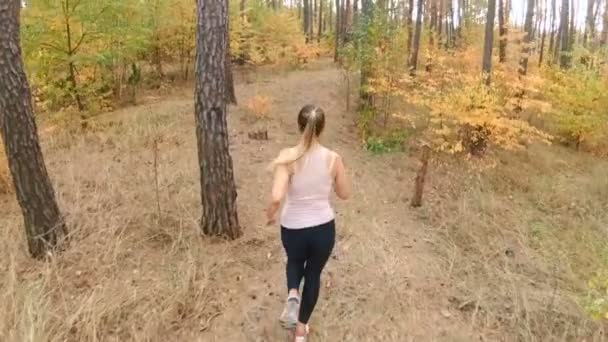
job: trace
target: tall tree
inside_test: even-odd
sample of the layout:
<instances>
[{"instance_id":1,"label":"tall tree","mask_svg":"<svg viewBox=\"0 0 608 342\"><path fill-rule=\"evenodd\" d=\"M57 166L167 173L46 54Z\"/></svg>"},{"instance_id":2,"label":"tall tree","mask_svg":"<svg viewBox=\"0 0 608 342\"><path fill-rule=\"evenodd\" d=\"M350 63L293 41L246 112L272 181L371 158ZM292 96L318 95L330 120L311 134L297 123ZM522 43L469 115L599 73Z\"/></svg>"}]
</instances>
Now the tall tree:
<instances>
[{"instance_id":1,"label":"tall tree","mask_svg":"<svg viewBox=\"0 0 608 342\"><path fill-rule=\"evenodd\" d=\"M504 0L498 0L498 10L499 32L499 62L503 64L506 60L507 38L507 24L505 20L505 7Z\"/></svg>"},{"instance_id":2,"label":"tall tree","mask_svg":"<svg viewBox=\"0 0 608 342\"><path fill-rule=\"evenodd\" d=\"M600 45L605 47L608 43L608 0L606 0L605 3L605 10L604 8L602 31L600 39Z\"/></svg>"},{"instance_id":3,"label":"tall tree","mask_svg":"<svg viewBox=\"0 0 608 342\"><path fill-rule=\"evenodd\" d=\"M570 17L569 8L569 0L562 0L561 12L560 29L560 54L560 68L569 68L571 59L570 54L570 45L569 22Z\"/></svg>"},{"instance_id":4,"label":"tall tree","mask_svg":"<svg viewBox=\"0 0 608 342\"><path fill-rule=\"evenodd\" d=\"M589 40L593 40L595 36L595 20L596 22L594 7L595 9L595 0L587 0L587 6L586 21L583 39L583 45L588 46Z\"/></svg>"},{"instance_id":5,"label":"tall tree","mask_svg":"<svg viewBox=\"0 0 608 342\"><path fill-rule=\"evenodd\" d=\"M339 60L339 50L341 46L341 34L340 30L342 17L341 12L341 1L339 0L335 0L336 12L336 17L335 21L336 25L335 30L335 43L334 62L338 62Z\"/></svg>"},{"instance_id":6,"label":"tall tree","mask_svg":"<svg viewBox=\"0 0 608 342\"><path fill-rule=\"evenodd\" d=\"M41 258L60 244L66 233L66 227L56 201L54 190L48 175L38 137L37 128L33 113L31 90L24 70L20 38L20 20L21 0L0 0L0 126L6 154L18 202L22 211L29 252L34 258Z\"/></svg>"},{"instance_id":7,"label":"tall tree","mask_svg":"<svg viewBox=\"0 0 608 342\"><path fill-rule=\"evenodd\" d=\"M372 69L370 58L364 55L360 68L360 84L359 97L360 101L359 105L360 109L369 108L372 104L372 96L368 88L368 84ZM363 27L368 28L372 25L373 15L373 4L372 0L362 0L361 22ZM369 49L364 48L369 46L369 35L364 35L359 44L363 46L362 53L367 55Z\"/></svg>"},{"instance_id":8,"label":"tall tree","mask_svg":"<svg viewBox=\"0 0 608 342\"><path fill-rule=\"evenodd\" d=\"M416 7L416 19L414 36L411 45L410 52L408 60L408 66L410 75L414 76L416 72L417 66L420 43L421 34L422 28L422 19L424 7L424 0L418 0Z\"/></svg>"},{"instance_id":9,"label":"tall tree","mask_svg":"<svg viewBox=\"0 0 608 342\"><path fill-rule=\"evenodd\" d=\"M548 0L543 0L543 4L542 8L543 12L542 17L542 24L541 43L539 57L539 67L541 66L544 58L545 46L547 27L547 22Z\"/></svg>"},{"instance_id":10,"label":"tall tree","mask_svg":"<svg viewBox=\"0 0 608 342\"><path fill-rule=\"evenodd\" d=\"M492 58L493 43L494 24L496 13L496 0L488 0L488 8L486 18L483 59L482 62L482 70L485 84L490 86L491 80Z\"/></svg>"},{"instance_id":11,"label":"tall tree","mask_svg":"<svg viewBox=\"0 0 608 342\"><path fill-rule=\"evenodd\" d=\"M310 34L311 29L310 25L311 21L310 16L311 18L311 8L310 4L312 0L304 0L303 3L303 25L304 31L306 38L306 42L310 42L312 38Z\"/></svg>"},{"instance_id":12,"label":"tall tree","mask_svg":"<svg viewBox=\"0 0 608 342\"><path fill-rule=\"evenodd\" d=\"M527 75L528 65L528 61L531 49L531 45L533 40L533 25L535 4L535 0L527 0L527 8L525 22L524 27L525 33L523 41L522 52L519 63L519 74L523 76Z\"/></svg>"},{"instance_id":13,"label":"tall tree","mask_svg":"<svg viewBox=\"0 0 608 342\"><path fill-rule=\"evenodd\" d=\"M549 53L552 54L554 53L555 45L556 47L555 40L556 27L557 17L557 13L556 9L557 5L556 0L550 0L552 1L551 10L551 25L550 27L551 33L549 41ZM551 60L551 58L548 59Z\"/></svg>"},{"instance_id":14,"label":"tall tree","mask_svg":"<svg viewBox=\"0 0 608 342\"><path fill-rule=\"evenodd\" d=\"M320 43L322 37L323 29L323 9L324 3L323 5L323 0L318 0L319 4L318 17L318 31L317 42Z\"/></svg>"},{"instance_id":15,"label":"tall tree","mask_svg":"<svg viewBox=\"0 0 608 342\"><path fill-rule=\"evenodd\" d=\"M576 28L575 23L576 13L576 9L575 5L577 0L571 0L570 5L570 17L569 34L570 32L569 38L570 50L572 50L572 47L575 45L576 41Z\"/></svg>"},{"instance_id":16,"label":"tall tree","mask_svg":"<svg viewBox=\"0 0 608 342\"><path fill-rule=\"evenodd\" d=\"M227 0L197 0L197 28L195 104L195 115L201 188L202 212L200 224L203 233L207 235L222 236L233 239L241 235L237 211L236 201L237 195L233 171L233 163L229 151L229 141L226 117L227 112L226 93L226 61L228 41L226 33L228 18Z\"/></svg>"},{"instance_id":17,"label":"tall tree","mask_svg":"<svg viewBox=\"0 0 608 342\"><path fill-rule=\"evenodd\" d=\"M406 21L407 26L408 48L408 52L411 50L413 34L413 16L414 4L414 0L408 0L407 16Z\"/></svg>"}]
</instances>

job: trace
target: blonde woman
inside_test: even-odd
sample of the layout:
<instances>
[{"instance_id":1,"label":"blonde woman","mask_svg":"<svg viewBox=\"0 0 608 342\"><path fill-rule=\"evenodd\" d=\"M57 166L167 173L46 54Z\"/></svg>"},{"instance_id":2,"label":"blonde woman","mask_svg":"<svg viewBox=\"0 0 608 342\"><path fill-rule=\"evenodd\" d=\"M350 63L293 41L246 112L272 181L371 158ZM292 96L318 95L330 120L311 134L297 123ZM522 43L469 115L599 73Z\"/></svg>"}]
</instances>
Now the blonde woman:
<instances>
[{"instance_id":1,"label":"blonde woman","mask_svg":"<svg viewBox=\"0 0 608 342\"><path fill-rule=\"evenodd\" d=\"M319 296L321 273L332 252L335 241L335 214L330 202L332 188L340 199L347 199L351 196L342 156L320 144L319 138L325 126L325 115L322 109L312 105L305 105L299 113L297 123L302 136L300 142L297 146L283 150L273 162L274 176L271 202L267 211L269 224L274 224L282 202L284 201L280 217L281 239L288 258L286 270L287 278L288 295L285 308L280 319L285 328L295 328L295 342L305 342L308 331L308 323ZM299 289L303 278L304 286L301 295Z\"/></svg>"}]
</instances>

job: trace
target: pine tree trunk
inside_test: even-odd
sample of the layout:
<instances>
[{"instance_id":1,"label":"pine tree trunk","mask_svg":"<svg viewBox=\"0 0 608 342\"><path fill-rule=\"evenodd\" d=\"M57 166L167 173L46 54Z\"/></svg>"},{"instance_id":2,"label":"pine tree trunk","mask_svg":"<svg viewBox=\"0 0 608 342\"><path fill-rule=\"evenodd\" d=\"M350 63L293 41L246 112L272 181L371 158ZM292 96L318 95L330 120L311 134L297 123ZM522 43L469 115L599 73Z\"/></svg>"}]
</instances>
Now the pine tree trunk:
<instances>
[{"instance_id":1,"label":"pine tree trunk","mask_svg":"<svg viewBox=\"0 0 608 342\"><path fill-rule=\"evenodd\" d=\"M584 32L583 41L584 46L588 46L589 40L592 40L595 35L595 18L594 14L595 0L587 0L587 4L586 23Z\"/></svg>"},{"instance_id":2,"label":"pine tree trunk","mask_svg":"<svg viewBox=\"0 0 608 342\"><path fill-rule=\"evenodd\" d=\"M232 239L239 237L241 233L238 219L236 201L237 195L233 172L233 163L229 151L229 140L226 117L227 112L226 97L226 75L227 37L226 33L228 17L227 0L197 0L197 13L198 17L197 28L195 104L195 111L196 131L200 172L202 211L200 223L201 230L205 235L226 237Z\"/></svg>"},{"instance_id":3,"label":"pine tree trunk","mask_svg":"<svg viewBox=\"0 0 608 342\"><path fill-rule=\"evenodd\" d=\"M498 9L499 31L499 62L502 63L506 62L507 37L507 24L505 21L505 8L504 0L498 0Z\"/></svg>"},{"instance_id":4,"label":"pine tree trunk","mask_svg":"<svg viewBox=\"0 0 608 342\"><path fill-rule=\"evenodd\" d=\"M600 39L600 45L605 47L608 43L608 0L605 0L605 7L603 17L603 27Z\"/></svg>"},{"instance_id":5,"label":"pine tree trunk","mask_svg":"<svg viewBox=\"0 0 608 342\"><path fill-rule=\"evenodd\" d=\"M576 28L575 23L576 13L575 2L578 0L571 0L570 13L569 38L569 43L570 51L572 51L572 49L576 42Z\"/></svg>"},{"instance_id":6,"label":"pine tree trunk","mask_svg":"<svg viewBox=\"0 0 608 342\"><path fill-rule=\"evenodd\" d=\"M22 211L29 252L34 258L41 258L58 246L66 236L66 227L56 201L54 190L48 175L38 137L37 128L33 112L31 93L24 69L20 39L20 20L21 0L0 0L0 128L18 202Z\"/></svg>"},{"instance_id":7,"label":"pine tree trunk","mask_svg":"<svg viewBox=\"0 0 608 342\"><path fill-rule=\"evenodd\" d=\"M317 42L320 43L321 41L323 30L323 0L318 0L319 4L318 17L318 31Z\"/></svg>"},{"instance_id":8,"label":"pine tree trunk","mask_svg":"<svg viewBox=\"0 0 608 342\"><path fill-rule=\"evenodd\" d=\"M556 18L556 7L557 5L556 0L552 0L551 27L550 25L551 34L549 40L549 47L548 51L550 56L554 55L554 51L556 44L555 45ZM552 58L548 58L549 62Z\"/></svg>"},{"instance_id":9,"label":"pine tree trunk","mask_svg":"<svg viewBox=\"0 0 608 342\"><path fill-rule=\"evenodd\" d=\"M226 64L225 68L226 74L226 100L228 104L237 105L237 100L235 90L233 77L231 65L232 63L230 45L230 36L229 31L230 33L229 19L226 22L226 41L227 45L226 52L226 58L225 62Z\"/></svg>"},{"instance_id":10,"label":"pine tree trunk","mask_svg":"<svg viewBox=\"0 0 608 342\"><path fill-rule=\"evenodd\" d=\"M407 18L406 21L407 25L408 49L408 53L411 52L413 33L413 18L414 0L408 0Z\"/></svg>"},{"instance_id":11,"label":"pine tree trunk","mask_svg":"<svg viewBox=\"0 0 608 342\"><path fill-rule=\"evenodd\" d=\"M429 10L430 12L429 33L429 45L430 47L434 47L437 27L438 22L437 13L437 1L439 0L430 0L430 6Z\"/></svg>"},{"instance_id":12,"label":"pine tree trunk","mask_svg":"<svg viewBox=\"0 0 608 342\"><path fill-rule=\"evenodd\" d=\"M341 23L341 19L340 0L335 0L336 9L335 24L336 22L335 33L335 45L334 62L338 63L339 59L339 50L341 47L341 35L340 31Z\"/></svg>"},{"instance_id":13,"label":"pine tree trunk","mask_svg":"<svg viewBox=\"0 0 608 342\"><path fill-rule=\"evenodd\" d=\"M532 31L533 29L533 24L535 4L535 0L528 0L527 6L526 17L524 27L525 33L523 41L522 54L520 58L519 65L519 74L524 77L527 73L528 67L528 62L530 54L533 35Z\"/></svg>"},{"instance_id":14,"label":"pine tree trunk","mask_svg":"<svg viewBox=\"0 0 608 342\"><path fill-rule=\"evenodd\" d=\"M311 38L309 34L310 31L309 26L310 22L309 18L310 14L310 8L309 3L313 0L303 0L303 27L306 38L306 43L310 42Z\"/></svg>"},{"instance_id":15,"label":"pine tree trunk","mask_svg":"<svg viewBox=\"0 0 608 342\"><path fill-rule=\"evenodd\" d=\"M547 10L548 0L543 0L543 4L544 4L543 8L542 23L541 44L540 48L539 59L539 67L541 66L543 61L545 49L545 44L547 27Z\"/></svg>"},{"instance_id":16,"label":"pine tree trunk","mask_svg":"<svg viewBox=\"0 0 608 342\"><path fill-rule=\"evenodd\" d=\"M410 75L414 76L416 72L417 66L420 43L421 34L422 28L422 19L424 8L424 0L418 0L414 37L412 43L408 60L408 66Z\"/></svg>"},{"instance_id":17,"label":"pine tree trunk","mask_svg":"<svg viewBox=\"0 0 608 342\"><path fill-rule=\"evenodd\" d=\"M560 60L560 68L570 68L570 45L569 22L570 17L569 6L569 0L562 0L561 16L560 29L560 53L561 51Z\"/></svg>"},{"instance_id":18,"label":"pine tree trunk","mask_svg":"<svg viewBox=\"0 0 608 342\"><path fill-rule=\"evenodd\" d=\"M366 60L360 65L360 75L359 100L359 110L371 107L373 103L372 101L372 97L369 91L367 90L368 80L371 74L371 68L370 61ZM372 21L372 17L373 5L372 0L362 0L362 18L364 25L370 25ZM368 39L366 35L363 39Z\"/></svg>"},{"instance_id":19,"label":"pine tree trunk","mask_svg":"<svg viewBox=\"0 0 608 342\"><path fill-rule=\"evenodd\" d=\"M488 8L485 28L484 49L483 59L482 64L482 68L485 85L490 85L491 81L492 59L493 42L494 24L496 12L496 0L488 0Z\"/></svg>"}]
</instances>

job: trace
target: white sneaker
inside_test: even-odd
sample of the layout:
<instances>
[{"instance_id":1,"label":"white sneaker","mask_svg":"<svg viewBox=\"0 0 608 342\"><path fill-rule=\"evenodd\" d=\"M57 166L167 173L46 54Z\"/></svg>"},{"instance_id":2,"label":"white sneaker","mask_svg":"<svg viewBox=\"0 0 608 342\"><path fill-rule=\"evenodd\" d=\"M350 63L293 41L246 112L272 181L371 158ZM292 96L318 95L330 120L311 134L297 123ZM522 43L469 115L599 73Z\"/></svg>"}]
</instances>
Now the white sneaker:
<instances>
[{"instance_id":1,"label":"white sneaker","mask_svg":"<svg viewBox=\"0 0 608 342\"><path fill-rule=\"evenodd\" d=\"M300 300L297 296L292 296L287 299L285 307L280 317L280 322L282 323L283 327L287 329L291 329L295 327L297 323L298 319L300 304Z\"/></svg>"}]
</instances>

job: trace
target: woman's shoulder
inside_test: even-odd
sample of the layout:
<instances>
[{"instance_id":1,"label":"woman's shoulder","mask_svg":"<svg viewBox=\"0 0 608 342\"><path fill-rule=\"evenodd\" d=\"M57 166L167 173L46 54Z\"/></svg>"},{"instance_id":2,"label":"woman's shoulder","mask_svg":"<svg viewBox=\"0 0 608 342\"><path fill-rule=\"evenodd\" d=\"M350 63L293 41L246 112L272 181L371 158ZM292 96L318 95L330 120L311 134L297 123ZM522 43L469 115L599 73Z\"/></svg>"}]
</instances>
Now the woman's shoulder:
<instances>
[{"instance_id":1,"label":"woman's shoulder","mask_svg":"<svg viewBox=\"0 0 608 342\"><path fill-rule=\"evenodd\" d=\"M326 146L322 146L327 156L328 155L332 159L341 158L341 157L340 153L335 150L332 149Z\"/></svg>"}]
</instances>

